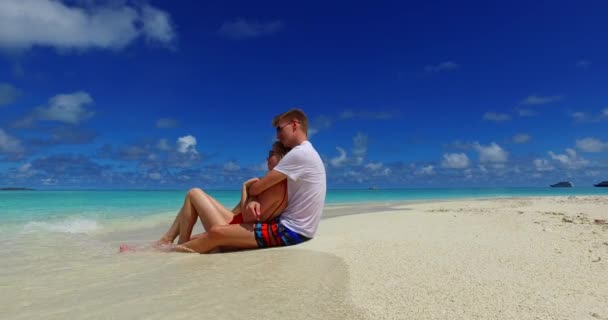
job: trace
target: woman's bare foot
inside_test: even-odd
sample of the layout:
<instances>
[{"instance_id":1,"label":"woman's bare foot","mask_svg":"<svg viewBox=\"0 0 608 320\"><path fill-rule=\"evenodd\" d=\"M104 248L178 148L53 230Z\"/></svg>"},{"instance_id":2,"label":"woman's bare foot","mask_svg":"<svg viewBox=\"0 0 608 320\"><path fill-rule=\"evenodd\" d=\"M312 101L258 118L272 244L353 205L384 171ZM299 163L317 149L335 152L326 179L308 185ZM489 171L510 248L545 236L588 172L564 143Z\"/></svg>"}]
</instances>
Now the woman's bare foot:
<instances>
[{"instance_id":1,"label":"woman's bare foot","mask_svg":"<svg viewBox=\"0 0 608 320\"><path fill-rule=\"evenodd\" d=\"M169 252L174 251L175 245L171 243L157 241L157 242L151 244L145 245L141 245L121 244L119 248L119 253L136 252L156 251L165 252Z\"/></svg>"},{"instance_id":2,"label":"woman's bare foot","mask_svg":"<svg viewBox=\"0 0 608 320\"><path fill-rule=\"evenodd\" d=\"M173 240L172 240L166 236L164 236L159 239L159 240L156 241L156 245L169 245L173 243Z\"/></svg>"},{"instance_id":3,"label":"woman's bare foot","mask_svg":"<svg viewBox=\"0 0 608 320\"><path fill-rule=\"evenodd\" d=\"M119 248L119 252L121 253L128 252L133 252L137 251L135 247L127 244L121 244Z\"/></svg>"}]
</instances>

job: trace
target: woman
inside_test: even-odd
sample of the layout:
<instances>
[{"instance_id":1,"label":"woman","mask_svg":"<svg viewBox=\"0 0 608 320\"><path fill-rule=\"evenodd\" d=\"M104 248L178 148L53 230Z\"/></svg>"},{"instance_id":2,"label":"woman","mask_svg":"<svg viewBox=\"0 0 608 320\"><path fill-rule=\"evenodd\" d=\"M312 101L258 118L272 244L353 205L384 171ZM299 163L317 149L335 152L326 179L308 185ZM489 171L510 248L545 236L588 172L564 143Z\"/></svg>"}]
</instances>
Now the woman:
<instances>
[{"instance_id":1,"label":"woman","mask_svg":"<svg viewBox=\"0 0 608 320\"><path fill-rule=\"evenodd\" d=\"M249 186L260 179L252 178L243 184L240 203L231 211L235 214L229 223L234 224L247 223L259 221L269 221L275 218L284 210L287 205L287 181L284 181L271 187L257 197L249 197L247 191ZM275 142L267 158L267 165L268 171L271 171L285 155L290 150L282 146L281 142ZM251 200L255 200L260 203L262 215L258 220L254 216L242 215L246 210L246 206Z\"/></svg>"},{"instance_id":2,"label":"woman","mask_svg":"<svg viewBox=\"0 0 608 320\"><path fill-rule=\"evenodd\" d=\"M259 221L268 221L278 216L287 206L287 181L276 184L265 191L256 198L248 197L247 190L250 185L258 180L256 177L245 182L242 187L241 201L234 209L230 211L201 189L195 188L188 191L184 204L178 213L172 225L157 243L161 245L171 244L179 235L178 245L186 242L198 236L191 237L192 230L199 217L206 231L215 225L236 224ZM289 150L279 142L275 142L267 158L267 167L270 172ZM261 217L257 217L247 208L247 204L254 199L260 204Z\"/></svg>"}]
</instances>

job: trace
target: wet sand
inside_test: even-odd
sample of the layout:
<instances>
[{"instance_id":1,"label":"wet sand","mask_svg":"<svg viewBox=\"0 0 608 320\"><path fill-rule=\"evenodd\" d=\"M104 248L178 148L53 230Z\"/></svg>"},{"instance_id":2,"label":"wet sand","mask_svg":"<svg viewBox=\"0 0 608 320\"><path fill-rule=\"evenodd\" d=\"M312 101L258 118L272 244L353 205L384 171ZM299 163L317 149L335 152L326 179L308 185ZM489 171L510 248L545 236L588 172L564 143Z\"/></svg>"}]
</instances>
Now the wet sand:
<instances>
[{"instance_id":1,"label":"wet sand","mask_svg":"<svg viewBox=\"0 0 608 320\"><path fill-rule=\"evenodd\" d=\"M5 293L0 298L0 319L53 319L76 318L101 319L190 319L194 317L209 319L242 319L250 317L304 319L608 319L608 205L608 197L595 196L483 199L413 203L385 203L327 206L316 239L294 247L207 255L145 252L117 254L119 242L144 243L155 240L165 227L99 235L94 239L65 239L64 234L52 239L31 239L41 244L40 251L19 256L19 248L0 262L0 285ZM52 244L67 241L71 244L58 247Z\"/></svg>"}]
</instances>

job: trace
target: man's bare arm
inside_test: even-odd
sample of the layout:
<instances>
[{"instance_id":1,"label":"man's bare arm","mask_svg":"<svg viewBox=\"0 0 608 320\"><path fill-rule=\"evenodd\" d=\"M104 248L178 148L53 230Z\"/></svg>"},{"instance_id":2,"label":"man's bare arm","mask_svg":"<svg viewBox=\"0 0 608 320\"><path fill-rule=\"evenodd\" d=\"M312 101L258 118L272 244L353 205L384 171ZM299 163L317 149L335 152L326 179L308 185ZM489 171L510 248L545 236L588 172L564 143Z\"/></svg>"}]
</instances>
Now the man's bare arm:
<instances>
[{"instance_id":1,"label":"man's bare arm","mask_svg":"<svg viewBox=\"0 0 608 320\"><path fill-rule=\"evenodd\" d=\"M280 182L287 179L287 175L273 169L262 178L258 181L249 186L249 195L253 196L257 196L267 189Z\"/></svg>"}]
</instances>

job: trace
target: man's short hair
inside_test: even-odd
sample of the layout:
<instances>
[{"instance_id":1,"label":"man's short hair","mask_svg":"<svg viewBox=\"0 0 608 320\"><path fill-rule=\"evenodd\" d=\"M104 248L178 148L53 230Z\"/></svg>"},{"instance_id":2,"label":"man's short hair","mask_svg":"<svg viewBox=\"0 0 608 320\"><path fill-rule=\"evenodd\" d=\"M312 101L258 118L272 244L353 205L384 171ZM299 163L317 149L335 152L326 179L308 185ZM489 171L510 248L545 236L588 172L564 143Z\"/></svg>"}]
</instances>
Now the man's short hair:
<instances>
[{"instance_id":1,"label":"man's short hair","mask_svg":"<svg viewBox=\"0 0 608 320\"><path fill-rule=\"evenodd\" d=\"M295 108L288 111L278 115L274 117L272 123L273 127L278 127L279 123L285 120L289 121L298 120L300 123L300 127L307 136L308 126L308 120L306 114L301 109Z\"/></svg>"}]
</instances>

